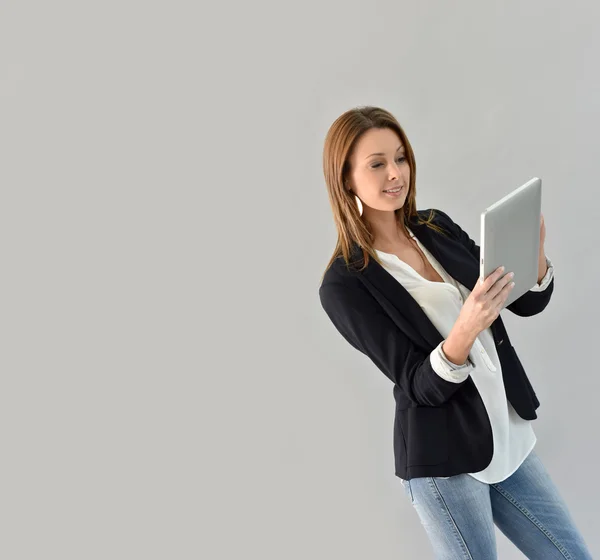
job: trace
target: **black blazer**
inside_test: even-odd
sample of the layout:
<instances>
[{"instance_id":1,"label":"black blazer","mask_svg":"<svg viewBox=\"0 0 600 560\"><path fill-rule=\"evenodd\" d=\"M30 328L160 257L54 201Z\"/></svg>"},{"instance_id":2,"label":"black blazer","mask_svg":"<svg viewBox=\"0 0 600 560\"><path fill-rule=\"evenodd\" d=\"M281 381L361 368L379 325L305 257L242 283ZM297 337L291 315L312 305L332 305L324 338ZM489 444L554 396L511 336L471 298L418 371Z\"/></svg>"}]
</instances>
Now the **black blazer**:
<instances>
[{"instance_id":1,"label":"black blazer","mask_svg":"<svg viewBox=\"0 0 600 560\"><path fill-rule=\"evenodd\" d=\"M396 405L393 438L396 476L405 479L424 476L446 476L481 471L489 465L493 454L493 441L490 421L482 400L470 375L463 383L445 381L432 368L429 356L443 338L416 301L402 285L377 262L371 258L366 269L361 272L347 266L340 255L326 272L319 290L321 304L340 334L355 348L370 358L394 384L393 389ZM446 214L436 208L434 222L449 234L443 235L411 218L409 226L417 238L435 257L450 275L470 290L474 288L479 276L480 247ZM490 326L499 356L507 398L519 415L528 421L537 418L538 400L499 316ZM529 291L506 308L524 318L540 313L548 304L554 288L554 278L544 291ZM362 265L362 250L355 244L352 250L352 261ZM427 218L430 210L417 212L423 218Z\"/></svg>"}]
</instances>

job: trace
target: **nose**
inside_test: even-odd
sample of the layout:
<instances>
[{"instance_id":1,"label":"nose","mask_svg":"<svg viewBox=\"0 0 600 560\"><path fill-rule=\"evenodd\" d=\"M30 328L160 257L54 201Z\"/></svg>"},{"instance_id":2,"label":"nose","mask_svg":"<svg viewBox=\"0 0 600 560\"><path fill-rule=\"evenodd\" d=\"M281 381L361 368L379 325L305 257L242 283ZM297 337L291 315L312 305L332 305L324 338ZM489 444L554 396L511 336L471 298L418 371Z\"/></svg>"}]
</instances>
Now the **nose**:
<instances>
[{"instance_id":1,"label":"nose","mask_svg":"<svg viewBox=\"0 0 600 560\"><path fill-rule=\"evenodd\" d=\"M390 169L390 181L396 180L399 176L400 172L399 171L399 167L396 163L392 163L392 165Z\"/></svg>"}]
</instances>

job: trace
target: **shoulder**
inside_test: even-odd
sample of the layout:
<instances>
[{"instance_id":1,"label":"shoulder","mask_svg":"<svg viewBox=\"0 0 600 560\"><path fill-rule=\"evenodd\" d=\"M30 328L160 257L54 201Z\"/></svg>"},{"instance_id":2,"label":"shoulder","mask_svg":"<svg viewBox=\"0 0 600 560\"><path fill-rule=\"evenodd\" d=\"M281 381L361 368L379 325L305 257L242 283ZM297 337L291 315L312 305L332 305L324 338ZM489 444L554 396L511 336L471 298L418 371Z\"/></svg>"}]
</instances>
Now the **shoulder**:
<instances>
[{"instance_id":1,"label":"shoulder","mask_svg":"<svg viewBox=\"0 0 600 560\"><path fill-rule=\"evenodd\" d=\"M370 257L366 267L364 267L364 250L355 244L351 251L348 263L342 254L338 255L332 262L324 274L318 291L322 306L327 309L332 306L338 306L344 302L357 305L359 300L372 298L364 283L364 274L379 264Z\"/></svg>"},{"instance_id":2,"label":"shoulder","mask_svg":"<svg viewBox=\"0 0 600 560\"><path fill-rule=\"evenodd\" d=\"M418 210L417 213L422 220L427 221L431 220L432 223L443 226L446 225L451 226L455 224L451 217L447 213L442 210L438 208L431 208L424 210Z\"/></svg>"},{"instance_id":3,"label":"shoulder","mask_svg":"<svg viewBox=\"0 0 600 560\"><path fill-rule=\"evenodd\" d=\"M422 221L426 221L435 226L442 229L445 234L449 235L456 240L460 240L460 228L456 222L444 211L438 208L431 208L429 209L416 211Z\"/></svg>"},{"instance_id":4,"label":"shoulder","mask_svg":"<svg viewBox=\"0 0 600 560\"><path fill-rule=\"evenodd\" d=\"M354 269L351 265L347 264L343 256L339 255L331 264L325 272L319 291L322 296L323 292L335 287L359 288L361 282L359 278L360 271Z\"/></svg>"}]
</instances>

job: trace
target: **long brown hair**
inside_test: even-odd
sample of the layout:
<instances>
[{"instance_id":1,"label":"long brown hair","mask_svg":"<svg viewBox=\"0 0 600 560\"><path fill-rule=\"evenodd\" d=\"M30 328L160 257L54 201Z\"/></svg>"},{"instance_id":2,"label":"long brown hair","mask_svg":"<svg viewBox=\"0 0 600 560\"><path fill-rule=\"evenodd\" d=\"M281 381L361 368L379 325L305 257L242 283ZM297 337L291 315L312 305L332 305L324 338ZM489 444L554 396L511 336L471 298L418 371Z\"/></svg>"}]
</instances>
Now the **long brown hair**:
<instances>
[{"instance_id":1,"label":"long brown hair","mask_svg":"<svg viewBox=\"0 0 600 560\"><path fill-rule=\"evenodd\" d=\"M325 270L341 255L349 266L352 246L355 243L362 249L364 264L360 271L367 267L370 257L382 264L373 247L373 235L369 225L360 215L353 193L344 188L344 184L348 178L350 171L350 157L359 138L368 130L374 128L387 128L396 132L405 148L405 154L410 170L410 180L407 198L402 208L395 211L397 219L405 228L411 218L416 219L418 224L424 224L440 233L445 232L432 222L434 215L433 210L425 221L418 216L416 205L416 166L414 154L410 143L404 131L397 120L387 111L378 107L364 106L349 110L337 118L331 126L326 136L323 153L323 168L327 190L338 234L338 238L334 252Z\"/></svg>"}]
</instances>

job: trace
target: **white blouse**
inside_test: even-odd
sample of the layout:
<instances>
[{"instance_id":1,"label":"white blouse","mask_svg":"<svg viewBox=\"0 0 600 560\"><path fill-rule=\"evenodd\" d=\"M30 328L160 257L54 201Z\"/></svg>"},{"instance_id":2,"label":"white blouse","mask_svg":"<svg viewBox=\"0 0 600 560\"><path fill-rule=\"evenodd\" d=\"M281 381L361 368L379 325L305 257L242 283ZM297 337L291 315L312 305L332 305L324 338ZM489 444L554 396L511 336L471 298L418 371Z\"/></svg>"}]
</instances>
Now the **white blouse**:
<instances>
[{"instance_id":1,"label":"white blouse","mask_svg":"<svg viewBox=\"0 0 600 560\"><path fill-rule=\"evenodd\" d=\"M530 421L522 419L516 412L506 397L501 367L491 329L487 328L479 334L471 350L466 364L462 366L449 362L441 347L456 322L462 306L471 291L449 275L435 258L412 233L408 230L444 282L433 282L424 278L409 265L393 254L376 251L384 267L410 294L420 306L444 339L430 354L431 366L439 376L451 382L463 382L470 374L481 396L489 416L492 428L494 451L490 464L484 469L476 473L468 473L476 479L489 484L503 481L516 471L536 444L536 438ZM542 281L530 290L541 291L547 288L553 277L554 267L547 257L548 270Z\"/></svg>"}]
</instances>

